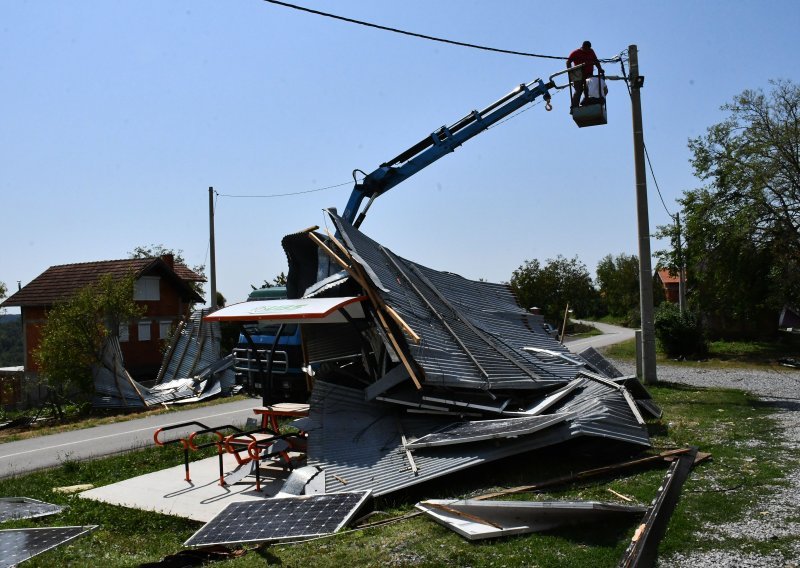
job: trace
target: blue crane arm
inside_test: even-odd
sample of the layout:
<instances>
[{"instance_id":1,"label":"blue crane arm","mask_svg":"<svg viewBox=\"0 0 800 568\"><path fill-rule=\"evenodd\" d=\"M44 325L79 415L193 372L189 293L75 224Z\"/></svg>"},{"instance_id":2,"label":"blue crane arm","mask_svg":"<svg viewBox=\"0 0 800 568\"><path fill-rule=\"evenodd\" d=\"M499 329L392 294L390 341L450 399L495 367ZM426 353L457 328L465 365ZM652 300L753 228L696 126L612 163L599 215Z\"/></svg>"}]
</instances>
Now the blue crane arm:
<instances>
[{"instance_id":1,"label":"blue crane arm","mask_svg":"<svg viewBox=\"0 0 800 568\"><path fill-rule=\"evenodd\" d=\"M465 142L521 108L541 96L548 102L551 98L548 90L555 87L552 78L546 83L539 79L527 84L522 84L511 92L481 111L474 111L449 127L443 126L432 134L394 158L382 164L356 184L351 194L342 217L345 221L358 227L361 223L369 207L374 199L457 148ZM364 199L370 200L359 216L359 210Z\"/></svg>"}]
</instances>

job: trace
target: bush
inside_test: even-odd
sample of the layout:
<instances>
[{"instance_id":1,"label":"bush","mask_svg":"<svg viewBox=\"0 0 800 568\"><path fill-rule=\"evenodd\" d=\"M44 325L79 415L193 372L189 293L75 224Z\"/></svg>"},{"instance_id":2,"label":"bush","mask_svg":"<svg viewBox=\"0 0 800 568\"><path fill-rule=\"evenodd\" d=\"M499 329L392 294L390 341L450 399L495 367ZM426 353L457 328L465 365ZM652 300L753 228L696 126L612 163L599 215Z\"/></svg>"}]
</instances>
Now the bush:
<instances>
[{"instance_id":1,"label":"bush","mask_svg":"<svg viewBox=\"0 0 800 568\"><path fill-rule=\"evenodd\" d=\"M668 302L664 302L656 309L654 323L656 337L662 349L669 358L702 358L708 355L708 344L699 317L687 311L681 312L675 304Z\"/></svg>"},{"instance_id":2,"label":"bush","mask_svg":"<svg viewBox=\"0 0 800 568\"><path fill-rule=\"evenodd\" d=\"M629 310L625 318L624 322L624 326L630 328L641 328L641 310L637 307Z\"/></svg>"}]
</instances>

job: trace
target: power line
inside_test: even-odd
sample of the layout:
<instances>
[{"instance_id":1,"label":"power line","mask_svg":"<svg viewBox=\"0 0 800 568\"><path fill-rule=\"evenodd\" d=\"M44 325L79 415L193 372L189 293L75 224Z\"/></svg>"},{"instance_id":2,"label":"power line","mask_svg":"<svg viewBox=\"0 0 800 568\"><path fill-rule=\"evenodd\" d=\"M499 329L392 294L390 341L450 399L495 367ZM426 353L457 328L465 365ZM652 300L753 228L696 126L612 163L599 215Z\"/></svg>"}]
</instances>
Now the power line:
<instances>
[{"instance_id":1,"label":"power line","mask_svg":"<svg viewBox=\"0 0 800 568\"><path fill-rule=\"evenodd\" d=\"M675 221L675 216L669 210L665 202L662 194L656 177L654 173L653 168L646 145L644 145L644 149L645 155L647 161L651 176L655 185L657 192L663 207L668 215Z\"/></svg>"},{"instance_id":2,"label":"power line","mask_svg":"<svg viewBox=\"0 0 800 568\"><path fill-rule=\"evenodd\" d=\"M352 181L342 183L314 189L300 191L271 194L256 194L244 195L222 194L217 193L217 197L238 198L270 198L290 196L305 194L323 191L329 189L336 188L352 184Z\"/></svg>"},{"instance_id":3,"label":"power line","mask_svg":"<svg viewBox=\"0 0 800 568\"><path fill-rule=\"evenodd\" d=\"M676 215L672 214L666 204L662 194L656 177L653 168L646 145L643 141L643 146L646 159L650 173L657 191L657 193L664 209L669 217L675 221L676 219ZM631 95L630 86L628 78L625 69L624 60L622 56L625 52L620 55L620 61L624 82L629 92L629 96Z\"/></svg>"},{"instance_id":4,"label":"power line","mask_svg":"<svg viewBox=\"0 0 800 568\"><path fill-rule=\"evenodd\" d=\"M562 60L566 60L567 57L530 53L496 48L452 40L407 31L341 16L308 8L276 0L262 0L265 2L285 7L355 24L400 34L443 43L493 52L530 57ZM601 60L602 63L614 60Z\"/></svg>"}]
</instances>

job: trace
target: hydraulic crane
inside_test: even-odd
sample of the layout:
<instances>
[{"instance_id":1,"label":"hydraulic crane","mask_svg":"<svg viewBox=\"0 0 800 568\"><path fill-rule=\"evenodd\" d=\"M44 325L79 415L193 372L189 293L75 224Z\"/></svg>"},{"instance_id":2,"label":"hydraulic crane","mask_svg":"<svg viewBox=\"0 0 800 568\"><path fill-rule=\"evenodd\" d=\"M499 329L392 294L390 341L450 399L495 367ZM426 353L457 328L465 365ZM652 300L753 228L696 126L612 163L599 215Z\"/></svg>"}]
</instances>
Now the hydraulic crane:
<instances>
[{"instance_id":1,"label":"hydraulic crane","mask_svg":"<svg viewBox=\"0 0 800 568\"><path fill-rule=\"evenodd\" d=\"M521 84L509 93L481 111L473 111L450 126L443 126L422 140L368 174L360 170L354 170L353 175L355 180L358 173L366 175L361 181L357 181L345 208L342 218L356 227L359 227L372 203L376 198L457 148L465 142L540 97L545 101L547 110L551 110L549 89L564 88L568 85L556 86L553 78L568 71L566 70L550 76L548 82L538 79L526 84ZM359 212L364 199L368 200L366 206Z\"/></svg>"}]
</instances>

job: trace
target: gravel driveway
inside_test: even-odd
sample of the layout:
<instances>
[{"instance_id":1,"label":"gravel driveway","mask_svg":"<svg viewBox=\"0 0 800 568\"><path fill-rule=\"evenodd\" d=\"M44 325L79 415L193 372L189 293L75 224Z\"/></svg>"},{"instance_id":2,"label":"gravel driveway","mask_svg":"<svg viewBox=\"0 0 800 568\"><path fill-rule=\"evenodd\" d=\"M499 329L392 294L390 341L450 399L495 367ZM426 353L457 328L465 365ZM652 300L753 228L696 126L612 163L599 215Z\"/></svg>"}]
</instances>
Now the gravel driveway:
<instances>
[{"instance_id":1,"label":"gravel driveway","mask_svg":"<svg viewBox=\"0 0 800 568\"><path fill-rule=\"evenodd\" d=\"M759 503L744 515L744 519L716 526L708 526L703 536L709 541L720 541L731 538L743 538L754 541L768 542L774 537L795 536L791 557L785 557L778 552L766 555L760 555L722 550L692 553L661 559L658 566L695 568L710 566L717 568L783 567L788 568L800 568L800 527L798 505L800 498L800 469L786 473L787 486L776 486L776 491L767 501ZM716 369L661 366L657 370L659 380L702 387L731 388L748 391L775 408L774 416L784 433L785 449L788 455L797 456L800 448L800 371L788 368L784 370ZM632 365L615 361L620 371L627 374L636 372Z\"/></svg>"}]
</instances>

